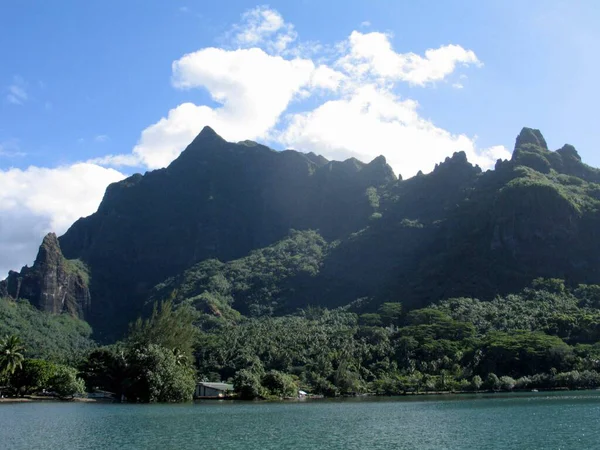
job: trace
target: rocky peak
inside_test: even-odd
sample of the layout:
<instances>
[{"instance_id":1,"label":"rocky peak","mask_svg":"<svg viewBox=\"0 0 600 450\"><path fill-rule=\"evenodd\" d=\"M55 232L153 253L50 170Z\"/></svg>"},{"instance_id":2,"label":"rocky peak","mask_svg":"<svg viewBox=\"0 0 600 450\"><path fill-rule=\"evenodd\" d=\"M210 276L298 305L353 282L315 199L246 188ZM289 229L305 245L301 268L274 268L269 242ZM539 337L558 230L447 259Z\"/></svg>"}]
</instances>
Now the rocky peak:
<instances>
[{"instance_id":1,"label":"rocky peak","mask_svg":"<svg viewBox=\"0 0 600 450\"><path fill-rule=\"evenodd\" d=\"M380 186L393 181L398 180L392 168L387 163L386 159L382 154L372 160L371 162L364 166L361 172L361 177L369 184L375 186Z\"/></svg>"},{"instance_id":2,"label":"rocky peak","mask_svg":"<svg viewBox=\"0 0 600 450\"><path fill-rule=\"evenodd\" d=\"M549 150L547 144L540 130L524 127L516 138L515 149L518 149L526 146L527 144L536 146L541 148L545 150Z\"/></svg>"},{"instance_id":3,"label":"rocky peak","mask_svg":"<svg viewBox=\"0 0 600 450\"><path fill-rule=\"evenodd\" d=\"M453 153L452 157L448 157L441 163L436 165L434 169L433 173L438 173L449 172L462 173L466 172L471 173L480 173L481 169L477 166L473 166L468 160L465 152L463 151Z\"/></svg>"},{"instance_id":4,"label":"rocky peak","mask_svg":"<svg viewBox=\"0 0 600 450\"><path fill-rule=\"evenodd\" d=\"M59 240L55 233L51 232L46 235L43 240L38 252L34 265L57 265L62 261L63 257L60 247Z\"/></svg>"},{"instance_id":5,"label":"rocky peak","mask_svg":"<svg viewBox=\"0 0 600 450\"><path fill-rule=\"evenodd\" d=\"M326 158L321 155L318 155L313 152L310 152L306 154L307 158L314 163L319 167L321 167L325 165L329 162Z\"/></svg>"},{"instance_id":6,"label":"rocky peak","mask_svg":"<svg viewBox=\"0 0 600 450\"><path fill-rule=\"evenodd\" d=\"M209 126L205 126L194 140L193 142L200 141L205 141L224 140Z\"/></svg>"},{"instance_id":7,"label":"rocky peak","mask_svg":"<svg viewBox=\"0 0 600 450\"><path fill-rule=\"evenodd\" d=\"M548 149L546 141L539 130L528 128L523 128L516 140L515 147L511 160L511 166L518 165L529 167L541 173L549 173L552 167L552 153Z\"/></svg>"},{"instance_id":8,"label":"rocky peak","mask_svg":"<svg viewBox=\"0 0 600 450\"><path fill-rule=\"evenodd\" d=\"M574 146L573 146L569 144L565 144L561 149L557 150L557 154L558 152L563 158L564 159L573 159L581 162L581 158Z\"/></svg>"},{"instance_id":9,"label":"rocky peak","mask_svg":"<svg viewBox=\"0 0 600 450\"><path fill-rule=\"evenodd\" d=\"M3 283L3 293L13 298L23 298L28 300L35 306L42 310L56 314L66 312L83 319L90 305L90 295L88 287L88 278L87 269L80 261L70 261L65 259L61 251L58 237L53 233L48 233L44 238L35 261L32 267L23 267L20 272L11 271L8 277Z\"/></svg>"}]
</instances>

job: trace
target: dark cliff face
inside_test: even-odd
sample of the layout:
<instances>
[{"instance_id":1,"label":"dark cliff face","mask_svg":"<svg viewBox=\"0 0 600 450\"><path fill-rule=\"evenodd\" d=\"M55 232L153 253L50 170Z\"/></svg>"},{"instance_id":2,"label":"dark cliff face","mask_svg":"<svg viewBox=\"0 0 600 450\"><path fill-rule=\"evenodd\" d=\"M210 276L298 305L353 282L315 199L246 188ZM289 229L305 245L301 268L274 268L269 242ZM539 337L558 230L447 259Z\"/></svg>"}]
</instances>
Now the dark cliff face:
<instances>
[{"instance_id":1,"label":"dark cliff face","mask_svg":"<svg viewBox=\"0 0 600 450\"><path fill-rule=\"evenodd\" d=\"M137 315L149 289L159 282L207 258L217 258L224 261L244 256L253 249L264 247L287 235L290 229L315 229L328 239L338 239L366 225L373 210L366 193L367 188L383 185L396 178L384 158L378 158L368 165L358 161L330 162L323 158L294 151L278 152L261 145L247 141L237 144L226 142L207 126L178 158L166 168L132 177L109 186L97 212L91 216L77 221L59 241L66 257L82 259L91 269L92 308L89 320L97 329L112 327L117 321L122 328Z\"/></svg>"},{"instance_id":2,"label":"dark cliff face","mask_svg":"<svg viewBox=\"0 0 600 450\"><path fill-rule=\"evenodd\" d=\"M89 295L85 279L75 262L63 259L55 236L48 236L33 267L10 275L0 289L30 299L43 310L84 314L101 340L118 336L158 291L167 295L173 290L201 296L213 286L212 277L223 269L232 290L202 297L200 303L224 312L239 307L243 311L274 311L277 315L310 305L333 307L351 304L374 305L386 301L402 301L407 310L442 299L467 295L486 299L521 289L537 277L558 277L579 283L600 283L600 171L584 164L572 145L551 152L539 130L524 128L518 136L512 159L498 162L494 171L483 172L468 162L465 153L457 152L426 175L420 174L408 180L398 180L382 156L367 164L353 159L339 162L290 150L277 152L249 140L236 144L225 141L207 127L169 167L127 179L109 186L97 213L76 222L60 240L65 257L84 262L91 272ZM295 235L285 243L273 244L289 235L290 229L318 231L318 235ZM266 271L254 278L252 270Z\"/></svg>"},{"instance_id":3,"label":"dark cliff face","mask_svg":"<svg viewBox=\"0 0 600 450\"><path fill-rule=\"evenodd\" d=\"M26 266L19 272L10 271L8 278L4 282L4 294L13 298L25 298L41 310L54 314L67 313L80 318L85 318L91 305L90 293L88 287L88 276L85 266L78 261L70 261L65 259L61 251L58 239L54 233L50 233L44 238L35 261L31 268Z\"/></svg>"}]
</instances>

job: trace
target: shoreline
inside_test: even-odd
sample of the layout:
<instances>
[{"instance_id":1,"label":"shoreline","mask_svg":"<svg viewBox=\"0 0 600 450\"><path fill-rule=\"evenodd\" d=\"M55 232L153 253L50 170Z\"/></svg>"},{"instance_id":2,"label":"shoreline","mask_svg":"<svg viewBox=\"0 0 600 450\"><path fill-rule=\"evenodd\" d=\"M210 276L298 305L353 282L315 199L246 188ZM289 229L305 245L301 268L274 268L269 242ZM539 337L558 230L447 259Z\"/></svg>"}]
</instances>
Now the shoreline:
<instances>
[{"instance_id":1,"label":"shoreline","mask_svg":"<svg viewBox=\"0 0 600 450\"><path fill-rule=\"evenodd\" d=\"M507 391L490 391L486 390L474 391L440 391L418 392L409 392L397 394L385 395L371 394L346 395L335 397L316 397L273 399L265 399L243 400L235 398L205 398L195 399L187 404L193 404L202 402L229 401L233 401L247 403L294 402L342 400L349 399L375 399L396 398L419 397L453 396L474 395L488 395L533 394L538 394L558 392L570 392L599 391L600 389L579 389L555 388L553 389L546 389L530 390L526 389ZM102 398L76 398L64 400L55 397L35 396L28 396L24 397L0 398L0 404L31 403L77 403L128 404L127 402L117 402L112 399ZM171 403L174 404L183 404L181 403Z\"/></svg>"},{"instance_id":2,"label":"shoreline","mask_svg":"<svg viewBox=\"0 0 600 450\"><path fill-rule=\"evenodd\" d=\"M52 403L56 402L63 403L68 403L72 402L81 403L111 403L115 402L111 399L83 398L75 398L66 400L62 400L56 397L32 396L28 396L24 397L18 397L0 398L0 404L7 403L5 404L24 403L46 403L44 402Z\"/></svg>"}]
</instances>

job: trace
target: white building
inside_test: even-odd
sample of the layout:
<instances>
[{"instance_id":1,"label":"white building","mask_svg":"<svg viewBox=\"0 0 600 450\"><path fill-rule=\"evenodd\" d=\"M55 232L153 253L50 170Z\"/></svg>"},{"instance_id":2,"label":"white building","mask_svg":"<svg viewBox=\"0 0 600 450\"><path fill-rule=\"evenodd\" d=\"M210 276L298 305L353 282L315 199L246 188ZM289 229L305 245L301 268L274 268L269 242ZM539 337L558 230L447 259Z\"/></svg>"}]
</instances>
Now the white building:
<instances>
[{"instance_id":1,"label":"white building","mask_svg":"<svg viewBox=\"0 0 600 450\"><path fill-rule=\"evenodd\" d=\"M224 383L203 382L199 382L196 386L195 394L195 398L220 398L224 397L228 394L233 392L233 385Z\"/></svg>"}]
</instances>

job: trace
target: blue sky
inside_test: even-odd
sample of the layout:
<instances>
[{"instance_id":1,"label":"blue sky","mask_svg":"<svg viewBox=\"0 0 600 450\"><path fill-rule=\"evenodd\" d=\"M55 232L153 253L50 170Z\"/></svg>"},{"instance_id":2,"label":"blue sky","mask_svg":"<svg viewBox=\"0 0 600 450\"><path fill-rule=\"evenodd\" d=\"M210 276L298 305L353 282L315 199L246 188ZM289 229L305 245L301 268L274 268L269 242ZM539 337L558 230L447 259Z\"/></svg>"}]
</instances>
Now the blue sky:
<instances>
[{"instance_id":1,"label":"blue sky","mask_svg":"<svg viewBox=\"0 0 600 450\"><path fill-rule=\"evenodd\" d=\"M540 127L551 148L573 143L587 163L600 167L600 129L596 124L596 107L600 102L600 92L597 88L600 6L594 1L409 1L371 0L272 2L267 5L246 1L56 1L3 0L0 4L0 203L0 255L0 271L32 261L41 236L50 229L62 234L75 218L94 212L107 184L133 172L149 170L168 164L203 126L209 124L228 140L253 139L276 147L316 151L330 158L356 157L366 160L383 153L396 171L410 177L419 169L427 170L455 150L466 150L471 160L485 167L511 150L521 126Z\"/></svg>"}]
</instances>

